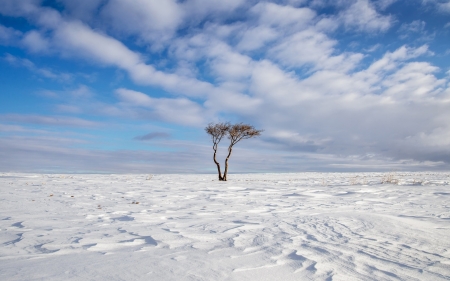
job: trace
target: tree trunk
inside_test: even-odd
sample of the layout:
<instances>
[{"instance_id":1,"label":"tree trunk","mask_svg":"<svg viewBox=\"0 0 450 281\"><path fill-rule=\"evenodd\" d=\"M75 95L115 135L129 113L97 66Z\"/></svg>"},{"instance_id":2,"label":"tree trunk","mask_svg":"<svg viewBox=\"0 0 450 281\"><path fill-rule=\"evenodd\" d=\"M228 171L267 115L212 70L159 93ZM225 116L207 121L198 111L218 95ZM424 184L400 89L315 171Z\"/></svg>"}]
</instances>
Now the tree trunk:
<instances>
[{"instance_id":1,"label":"tree trunk","mask_svg":"<svg viewBox=\"0 0 450 281\"><path fill-rule=\"evenodd\" d=\"M225 169L222 181L227 181L228 164L229 157L231 156L232 151L232 147L231 145L228 149L228 153L227 157L225 161Z\"/></svg>"},{"instance_id":2,"label":"tree trunk","mask_svg":"<svg viewBox=\"0 0 450 281\"><path fill-rule=\"evenodd\" d=\"M217 167L218 171L219 181L223 181L224 180L222 176L219 162L216 160L216 156L217 148L214 149L214 154L213 159Z\"/></svg>"}]
</instances>

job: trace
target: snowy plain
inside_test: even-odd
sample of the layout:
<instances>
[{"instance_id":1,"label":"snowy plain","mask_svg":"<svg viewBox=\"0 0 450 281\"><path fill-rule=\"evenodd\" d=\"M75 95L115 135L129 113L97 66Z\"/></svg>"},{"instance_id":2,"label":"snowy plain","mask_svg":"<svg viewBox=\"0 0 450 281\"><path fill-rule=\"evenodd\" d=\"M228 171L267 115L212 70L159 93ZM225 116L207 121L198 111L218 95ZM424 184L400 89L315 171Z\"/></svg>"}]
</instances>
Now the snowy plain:
<instances>
[{"instance_id":1,"label":"snowy plain","mask_svg":"<svg viewBox=\"0 0 450 281\"><path fill-rule=\"evenodd\" d=\"M388 175L384 173L309 173L287 174L231 174L228 182L218 182L215 175L72 175L0 173L0 280L450 280L450 173L398 173Z\"/></svg>"}]
</instances>

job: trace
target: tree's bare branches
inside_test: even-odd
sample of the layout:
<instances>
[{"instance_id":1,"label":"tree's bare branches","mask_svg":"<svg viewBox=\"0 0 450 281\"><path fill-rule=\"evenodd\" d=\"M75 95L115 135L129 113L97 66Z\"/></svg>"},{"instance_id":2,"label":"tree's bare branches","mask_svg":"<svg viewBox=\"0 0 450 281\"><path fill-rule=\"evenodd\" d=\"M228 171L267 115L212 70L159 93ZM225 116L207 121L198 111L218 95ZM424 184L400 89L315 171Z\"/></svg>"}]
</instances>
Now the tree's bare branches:
<instances>
[{"instance_id":1,"label":"tree's bare branches","mask_svg":"<svg viewBox=\"0 0 450 281\"><path fill-rule=\"evenodd\" d=\"M230 147L234 146L236 143L243 139L248 139L253 137L260 136L263 131L264 130L258 130L254 128L254 126L246 124L240 123L231 126L228 131L228 138L230 139L231 143L230 142Z\"/></svg>"},{"instance_id":2,"label":"tree's bare branches","mask_svg":"<svg viewBox=\"0 0 450 281\"><path fill-rule=\"evenodd\" d=\"M205 129L205 130L211 137L215 148L216 150L218 144L221 140L228 132L231 126L229 122L224 122L220 123L215 123L217 124L212 123L208 124L208 125Z\"/></svg>"}]
</instances>

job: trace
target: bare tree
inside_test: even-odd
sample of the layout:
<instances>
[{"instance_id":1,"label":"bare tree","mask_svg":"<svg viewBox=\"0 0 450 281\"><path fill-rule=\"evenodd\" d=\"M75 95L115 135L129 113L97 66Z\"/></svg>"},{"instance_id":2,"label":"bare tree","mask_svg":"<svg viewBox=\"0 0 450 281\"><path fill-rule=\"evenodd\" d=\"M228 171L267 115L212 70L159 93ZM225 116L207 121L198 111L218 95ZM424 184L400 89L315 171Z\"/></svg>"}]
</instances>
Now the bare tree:
<instances>
[{"instance_id":1,"label":"bare tree","mask_svg":"<svg viewBox=\"0 0 450 281\"><path fill-rule=\"evenodd\" d=\"M228 161L231 155L233 146L237 143L243 139L248 139L254 137L259 136L263 130L256 130L253 126L246 124L240 123L232 125L228 122L223 123L211 123L204 129L211 137L213 142L213 146L214 154L213 159L217 167L220 181L227 181L228 165ZM218 145L224 136L227 136L230 141L228 149L228 154L225 161L225 168L223 176L222 175L219 162L216 159Z\"/></svg>"},{"instance_id":2,"label":"bare tree","mask_svg":"<svg viewBox=\"0 0 450 281\"><path fill-rule=\"evenodd\" d=\"M219 180L223 180L222 176L219 162L216 159L218 145L222 139L228 132L231 126L229 122L225 122L227 123L215 123L217 124L210 123L205 129L206 132L211 136L213 143L213 148L214 152L213 159L217 167L219 176Z\"/></svg>"}]
</instances>

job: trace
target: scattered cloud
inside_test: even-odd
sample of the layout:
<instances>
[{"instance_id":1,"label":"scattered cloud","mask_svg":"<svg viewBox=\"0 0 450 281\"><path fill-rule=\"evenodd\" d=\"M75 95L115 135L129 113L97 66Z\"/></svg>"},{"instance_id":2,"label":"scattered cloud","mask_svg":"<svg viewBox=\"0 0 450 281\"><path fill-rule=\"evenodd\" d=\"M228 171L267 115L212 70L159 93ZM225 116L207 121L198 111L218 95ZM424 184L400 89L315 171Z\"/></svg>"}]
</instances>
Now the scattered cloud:
<instances>
[{"instance_id":1,"label":"scattered cloud","mask_svg":"<svg viewBox=\"0 0 450 281\"><path fill-rule=\"evenodd\" d=\"M39 96L57 100L63 100L67 102L84 101L92 100L95 95L91 88L83 84L79 84L78 86L72 86L65 88L67 89L57 91L53 90L41 90L36 93Z\"/></svg>"},{"instance_id":2,"label":"scattered cloud","mask_svg":"<svg viewBox=\"0 0 450 281\"><path fill-rule=\"evenodd\" d=\"M447 1L449 0L423 0L420 2L424 5L429 5L436 9L437 11L445 14L446 13L450 12L450 2Z\"/></svg>"},{"instance_id":3,"label":"scattered cloud","mask_svg":"<svg viewBox=\"0 0 450 281\"><path fill-rule=\"evenodd\" d=\"M24 35L22 40L22 44L24 44L31 52L36 53L45 53L49 51L50 49L50 45L48 40L42 36L39 32L35 30L31 30Z\"/></svg>"},{"instance_id":4,"label":"scattered cloud","mask_svg":"<svg viewBox=\"0 0 450 281\"><path fill-rule=\"evenodd\" d=\"M381 44L376 44L372 46L371 46L368 48L364 49L364 51L369 53L373 52L377 50L381 47Z\"/></svg>"},{"instance_id":5,"label":"scattered cloud","mask_svg":"<svg viewBox=\"0 0 450 281\"><path fill-rule=\"evenodd\" d=\"M370 32L368 33L377 32L385 32L391 27L394 20L391 16L387 15L382 15L376 11L375 7L370 0L356 0L346 9L341 12L338 17L338 20L343 23L344 26L349 29L355 29L359 31Z\"/></svg>"},{"instance_id":6,"label":"scattered cloud","mask_svg":"<svg viewBox=\"0 0 450 281\"><path fill-rule=\"evenodd\" d=\"M334 47L337 43L337 41L331 39L324 34L311 29L308 30L301 31L288 37L279 44L275 46L270 50L270 54L279 62L288 67L295 67L310 66L313 70L330 69L340 68L345 71L348 71L354 68L357 63L364 57L360 54L344 53L337 55L333 55L335 51Z\"/></svg>"},{"instance_id":7,"label":"scattered cloud","mask_svg":"<svg viewBox=\"0 0 450 281\"><path fill-rule=\"evenodd\" d=\"M56 106L56 111L60 113L77 114L82 113L83 111L80 107L73 105L60 104Z\"/></svg>"},{"instance_id":8,"label":"scattered cloud","mask_svg":"<svg viewBox=\"0 0 450 281\"><path fill-rule=\"evenodd\" d=\"M92 128L101 126L96 122L74 117L56 116L47 116L26 114L20 115L22 114L0 114L0 120L4 122L17 123L32 124L48 126L75 127Z\"/></svg>"},{"instance_id":9,"label":"scattered cloud","mask_svg":"<svg viewBox=\"0 0 450 281\"><path fill-rule=\"evenodd\" d=\"M400 35L399 37L402 39L406 39L410 37L413 37L420 41L426 41L430 42L436 36L436 32L428 32L426 28L426 21L417 20L410 23L403 23L397 31Z\"/></svg>"},{"instance_id":10,"label":"scattered cloud","mask_svg":"<svg viewBox=\"0 0 450 281\"><path fill-rule=\"evenodd\" d=\"M379 8L380 10L384 10L399 0L374 0L373 2L375 6Z\"/></svg>"},{"instance_id":11,"label":"scattered cloud","mask_svg":"<svg viewBox=\"0 0 450 281\"><path fill-rule=\"evenodd\" d=\"M145 135L137 136L132 139L140 141L146 141L156 139L166 139L170 137L170 134L163 132L152 132Z\"/></svg>"},{"instance_id":12,"label":"scattered cloud","mask_svg":"<svg viewBox=\"0 0 450 281\"><path fill-rule=\"evenodd\" d=\"M448 13L450 13L450 2L444 2L442 3L438 3L438 9L443 12Z\"/></svg>"},{"instance_id":13,"label":"scattered cloud","mask_svg":"<svg viewBox=\"0 0 450 281\"><path fill-rule=\"evenodd\" d=\"M79 85L76 89L69 91L69 93L72 97L77 99L84 98L89 98L93 96L91 89L85 85Z\"/></svg>"},{"instance_id":14,"label":"scattered cloud","mask_svg":"<svg viewBox=\"0 0 450 281\"><path fill-rule=\"evenodd\" d=\"M45 130L31 129L24 126L18 125L0 124L0 132L7 133L27 133L36 134L36 133L40 134L49 133Z\"/></svg>"},{"instance_id":15,"label":"scattered cloud","mask_svg":"<svg viewBox=\"0 0 450 281\"><path fill-rule=\"evenodd\" d=\"M100 15L109 25L113 30L122 34L132 35L136 35L147 43L159 44L172 38L178 26L182 23L184 16L184 10L180 7L175 0L160 1L156 0L110 0L102 8Z\"/></svg>"},{"instance_id":16,"label":"scattered cloud","mask_svg":"<svg viewBox=\"0 0 450 281\"><path fill-rule=\"evenodd\" d=\"M159 120L181 124L194 126L198 126L204 124L206 120L203 117L203 108L196 103L186 98L153 98L145 94L140 92L122 88L115 90L115 92L121 102L120 106L124 108L138 108L145 109L142 111L137 111L140 118L145 117L149 119Z\"/></svg>"},{"instance_id":17,"label":"scattered cloud","mask_svg":"<svg viewBox=\"0 0 450 281\"><path fill-rule=\"evenodd\" d=\"M0 45L7 45L5 46L13 45L17 44L20 39L23 33L10 27L4 27L6 26L0 24Z\"/></svg>"},{"instance_id":18,"label":"scattered cloud","mask_svg":"<svg viewBox=\"0 0 450 281\"><path fill-rule=\"evenodd\" d=\"M409 23L403 23L400 27L398 31L400 33L420 33L424 31L425 29L426 24L425 21L420 20L416 20Z\"/></svg>"},{"instance_id":19,"label":"scattered cloud","mask_svg":"<svg viewBox=\"0 0 450 281\"><path fill-rule=\"evenodd\" d=\"M36 66L33 62L27 59L17 57L10 54L6 53L3 59L9 63L10 64L17 67L23 67L42 77L55 80L62 82L66 82L72 80L73 78L72 74L61 72L63 73L57 73L57 72L47 68L40 68Z\"/></svg>"}]
</instances>

